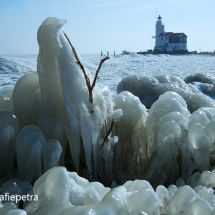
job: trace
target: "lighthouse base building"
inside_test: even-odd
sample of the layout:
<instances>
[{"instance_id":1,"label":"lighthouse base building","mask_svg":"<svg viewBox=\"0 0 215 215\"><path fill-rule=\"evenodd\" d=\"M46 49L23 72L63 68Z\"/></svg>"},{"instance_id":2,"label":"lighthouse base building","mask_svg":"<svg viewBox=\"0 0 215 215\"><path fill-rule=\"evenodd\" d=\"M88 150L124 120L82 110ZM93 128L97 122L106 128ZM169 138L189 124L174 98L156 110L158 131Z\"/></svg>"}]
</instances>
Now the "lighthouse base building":
<instances>
[{"instance_id":1,"label":"lighthouse base building","mask_svg":"<svg viewBox=\"0 0 215 215\"><path fill-rule=\"evenodd\" d=\"M187 47L187 35L183 33L177 33L169 32L165 32L164 27L164 26L162 23L162 19L160 15L159 16L157 22L156 20L155 31L155 41L154 52L163 53L169 52L172 53L184 53L188 52Z\"/></svg>"}]
</instances>

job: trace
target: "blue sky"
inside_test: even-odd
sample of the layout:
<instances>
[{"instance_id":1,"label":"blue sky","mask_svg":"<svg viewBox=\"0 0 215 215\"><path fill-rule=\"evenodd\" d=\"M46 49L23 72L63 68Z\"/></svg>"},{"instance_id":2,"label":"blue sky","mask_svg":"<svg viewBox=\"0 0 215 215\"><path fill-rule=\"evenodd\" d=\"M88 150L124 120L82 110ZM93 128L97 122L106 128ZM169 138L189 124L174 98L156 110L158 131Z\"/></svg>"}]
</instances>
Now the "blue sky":
<instances>
[{"instance_id":1,"label":"blue sky","mask_svg":"<svg viewBox=\"0 0 215 215\"><path fill-rule=\"evenodd\" d=\"M46 17L53 16L67 20L67 24L64 26L64 30L80 54L99 54L102 50L105 54L107 51L119 53L123 50L134 51L141 51L153 48L155 41L151 39L155 32L156 12L162 16L166 31L183 32L188 36L188 49L191 51L195 50L200 51L215 51L215 0L105 0L9 0L0 2L0 54L38 54L38 46L36 36L38 27Z\"/></svg>"}]
</instances>

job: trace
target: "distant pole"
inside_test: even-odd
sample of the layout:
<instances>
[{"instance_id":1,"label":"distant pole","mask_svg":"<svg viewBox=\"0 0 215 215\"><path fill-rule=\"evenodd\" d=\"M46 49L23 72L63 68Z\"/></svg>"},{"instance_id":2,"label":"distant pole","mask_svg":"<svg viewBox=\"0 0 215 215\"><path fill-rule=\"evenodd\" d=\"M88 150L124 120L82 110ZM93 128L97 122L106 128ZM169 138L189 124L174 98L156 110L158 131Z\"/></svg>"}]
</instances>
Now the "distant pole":
<instances>
[{"instance_id":1,"label":"distant pole","mask_svg":"<svg viewBox=\"0 0 215 215\"><path fill-rule=\"evenodd\" d=\"M101 52L101 57L103 54L101 50Z\"/></svg>"},{"instance_id":2,"label":"distant pole","mask_svg":"<svg viewBox=\"0 0 215 215\"><path fill-rule=\"evenodd\" d=\"M115 56L115 52L114 50L114 54Z\"/></svg>"},{"instance_id":3,"label":"distant pole","mask_svg":"<svg viewBox=\"0 0 215 215\"><path fill-rule=\"evenodd\" d=\"M109 56L109 51L107 51L107 56Z\"/></svg>"}]
</instances>

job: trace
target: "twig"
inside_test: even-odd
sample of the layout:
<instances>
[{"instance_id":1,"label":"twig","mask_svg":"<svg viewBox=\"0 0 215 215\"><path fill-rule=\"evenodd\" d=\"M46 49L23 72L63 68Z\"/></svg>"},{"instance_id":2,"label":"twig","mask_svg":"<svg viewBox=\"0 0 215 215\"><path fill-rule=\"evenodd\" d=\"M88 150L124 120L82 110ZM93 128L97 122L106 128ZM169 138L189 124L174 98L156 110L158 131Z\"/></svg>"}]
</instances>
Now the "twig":
<instances>
[{"instance_id":1,"label":"twig","mask_svg":"<svg viewBox=\"0 0 215 215\"><path fill-rule=\"evenodd\" d=\"M108 137L111 132L111 131L113 128L115 121L112 119L111 125L107 133L101 146L100 149L102 148Z\"/></svg>"},{"instance_id":2,"label":"twig","mask_svg":"<svg viewBox=\"0 0 215 215\"><path fill-rule=\"evenodd\" d=\"M102 65L105 61L109 59L109 56L108 56L104 58L100 61L100 62L99 66L96 72L96 74L94 78L92 86L92 91L95 85L96 81L96 80L98 76L98 74L100 70Z\"/></svg>"},{"instance_id":3,"label":"twig","mask_svg":"<svg viewBox=\"0 0 215 215\"><path fill-rule=\"evenodd\" d=\"M98 79L98 74L100 70L103 63L108 59L109 59L109 56L106 57L101 60L98 68L95 75L92 85L90 84L90 80L88 76L87 77L85 69L83 65L80 61L77 54L75 49L71 43L65 32L63 32L71 47L77 61L76 63L79 65L84 74L85 79L89 94L89 99L90 103L93 103L93 93L92 93L96 83L97 77Z\"/></svg>"},{"instance_id":4,"label":"twig","mask_svg":"<svg viewBox=\"0 0 215 215\"><path fill-rule=\"evenodd\" d=\"M86 76L86 72L85 69L83 65L80 61L78 57L77 53L75 49L71 43L71 42L65 32L63 32L71 47L77 61L76 63L79 65L84 74L85 79L87 87L88 87L88 91L90 87L90 81L87 75Z\"/></svg>"}]
</instances>

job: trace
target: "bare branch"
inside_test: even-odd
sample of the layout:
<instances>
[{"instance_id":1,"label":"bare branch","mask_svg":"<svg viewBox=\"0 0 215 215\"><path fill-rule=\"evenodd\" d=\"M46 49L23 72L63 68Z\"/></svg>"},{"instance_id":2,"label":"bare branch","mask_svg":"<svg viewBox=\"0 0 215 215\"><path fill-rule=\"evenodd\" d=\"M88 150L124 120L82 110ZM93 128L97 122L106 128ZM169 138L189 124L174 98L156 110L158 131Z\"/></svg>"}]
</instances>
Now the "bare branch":
<instances>
[{"instance_id":1,"label":"bare branch","mask_svg":"<svg viewBox=\"0 0 215 215\"><path fill-rule=\"evenodd\" d=\"M90 86L90 81L86 74L85 69L83 65L80 61L78 57L77 53L75 49L71 43L71 42L65 32L63 32L71 47L77 61L76 63L79 65L84 74L85 79L87 87L88 87L88 91Z\"/></svg>"},{"instance_id":2,"label":"bare branch","mask_svg":"<svg viewBox=\"0 0 215 215\"><path fill-rule=\"evenodd\" d=\"M94 87L97 79L97 77L102 65L105 61L109 59L109 56L108 56L104 58L100 61L100 62L99 66L96 72L96 74L94 78L92 86L92 91Z\"/></svg>"},{"instance_id":3,"label":"bare branch","mask_svg":"<svg viewBox=\"0 0 215 215\"><path fill-rule=\"evenodd\" d=\"M77 61L76 63L78 64L83 72L86 83L88 89L89 95L89 102L92 103L93 103L93 88L95 87L96 81L98 77L98 74L104 61L105 61L110 58L108 57L110 56L108 56L101 60L99 66L97 70L94 78L92 86L90 83L90 80L86 73L85 69L83 65L80 61L78 57L77 53L75 49L71 43L65 32L63 32L71 47ZM93 111L90 112L93 113Z\"/></svg>"}]
</instances>

